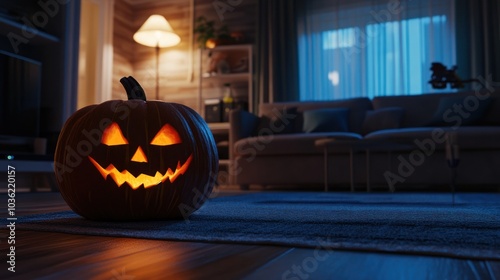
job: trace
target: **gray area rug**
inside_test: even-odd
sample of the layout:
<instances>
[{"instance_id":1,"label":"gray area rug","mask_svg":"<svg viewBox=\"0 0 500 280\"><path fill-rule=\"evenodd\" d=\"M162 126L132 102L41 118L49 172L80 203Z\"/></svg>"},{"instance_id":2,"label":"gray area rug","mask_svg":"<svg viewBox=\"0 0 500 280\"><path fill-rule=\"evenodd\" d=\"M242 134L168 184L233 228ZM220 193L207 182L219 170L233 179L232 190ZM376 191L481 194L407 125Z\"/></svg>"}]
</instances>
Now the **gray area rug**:
<instances>
[{"instance_id":1,"label":"gray area rug","mask_svg":"<svg viewBox=\"0 0 500 280\"><path fill-rule=\"evenodd\" d=\"M451 195L439 193L423 194L400 193L392 194L388 193L360 194L342 193L264 192L212 198L187 221L161 221L116 223L88 221L70 211L27 216L18 219L20 229L103 236L126 237L183 241L295 246L312 248L375 251L493 259L500 260L500 194L457 194L455 206L451 202Z\"/></svg>"}]
</instances>

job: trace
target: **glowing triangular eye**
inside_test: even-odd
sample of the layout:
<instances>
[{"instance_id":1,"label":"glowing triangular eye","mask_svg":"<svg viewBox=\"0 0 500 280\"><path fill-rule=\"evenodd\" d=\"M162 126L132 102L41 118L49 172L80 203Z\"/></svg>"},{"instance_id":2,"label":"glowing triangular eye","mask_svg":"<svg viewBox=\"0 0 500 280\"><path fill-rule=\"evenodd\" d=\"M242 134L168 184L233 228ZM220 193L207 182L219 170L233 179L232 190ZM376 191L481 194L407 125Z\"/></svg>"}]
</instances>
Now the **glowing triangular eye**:
<instances>
[{"instance_id":1,"label":"glowing triangular eye","mask_svg":"<svg viewBox=\"0 0 500 280\"><path fill-rule=\"evenodd\" d=\"M167 124L165 124L159 131L156 135L152 140L150 144L153 145L161 146L165 146L182 143L180 137L178 133L171 125Z\"/></svg>"},{"instance_id":2,"label":"glowing triangular eye","mask_svg":"<svg viewBox=\"0 0 500 280\"><path fill-rule=\"evenodd\" d=\"M106 128L103 132L101 143L102 143L109 146L122 145L128 144L127 140L124 136L118 124L113 122L111 125Z\"/></svg>"}]
</instances>

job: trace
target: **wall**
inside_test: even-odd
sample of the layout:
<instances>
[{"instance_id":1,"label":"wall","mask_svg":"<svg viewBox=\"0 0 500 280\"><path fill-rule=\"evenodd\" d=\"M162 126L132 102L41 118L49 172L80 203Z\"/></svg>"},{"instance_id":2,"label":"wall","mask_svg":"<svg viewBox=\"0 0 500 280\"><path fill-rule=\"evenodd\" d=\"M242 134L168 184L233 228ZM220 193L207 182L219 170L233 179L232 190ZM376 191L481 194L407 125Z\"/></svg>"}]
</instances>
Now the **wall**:
<instances>
[{"instance_id":1,"label":"wall","mask_svg":"<svg viewBox=\"0 0 500 280\"><path fill-rule=\"evenodd\" d=\"M96 97L96 77L97 57L98 39L94 34L98 34L99 24L99 18L94 16L99 13L99 8L97 4L89 0L81 0L81 18L85 20L85 24L80 24L80 38L79 53L78 90L77 109L90 105L95 103Z\"/></svg>"},{"instance_id":2,"label":"wall","mask_svg":"<svg viewBox=\"0 0 500 280\"><path fill-rule=\"evenodd\" d=\"M133 67L134 49L135 43L132 38L134 32L132 24L133 15L134 15L132 6L122 0L115 0L114 22L113 27L113 70L112 93L112 99L126 99L126 94L122 86L119 81L122 77L133 75Z\"/></svg>"},{"instance_id":3,"label":"wall","mask_svg":"<svg viewBox=\"0 0 500 280\"><path fill-rule=\"evenodd\" d=\"M165 101L181 103L198 110L197 105L199 66L199 51L195 42L191 36L192 30L190 1L184 0L166 0L162 1L142 0L135 1L127 0L116 0L115 5L114 47L115 47L113 87L113 98L124 99L124 92L118 80L123 76L133 75L142 85L150 99L155 99L156 63L155 49L135 43L132 38L134 31L135 33L151 14L162 14L169 22L174 30L181 38L181 43L175 47L160 49L160 99ZM255 40L257 0L229 1L239 5L230 6L226 0L194 0L194 19L202 15L209 19L215 19L218 25L227 24L230 31L240 31L244 33L247 41L252 44ZM213 84L211 91L219 91L218 86ZM218 15L216 8L217 3L220 10ZM228 10L224 13L221 12L224 7Z\"/></svg>"}]
</instances>

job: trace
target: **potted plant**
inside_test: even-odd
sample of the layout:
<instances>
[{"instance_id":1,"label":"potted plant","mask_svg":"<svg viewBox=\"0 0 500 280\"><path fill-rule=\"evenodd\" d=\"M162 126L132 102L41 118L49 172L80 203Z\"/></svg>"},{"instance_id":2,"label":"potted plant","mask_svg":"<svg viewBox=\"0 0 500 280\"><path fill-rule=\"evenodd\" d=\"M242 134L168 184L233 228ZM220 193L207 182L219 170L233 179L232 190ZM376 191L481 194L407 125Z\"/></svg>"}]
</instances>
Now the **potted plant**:
<instances>
[{"instance_id":1,"label":"potted plant","mask_svg":"<svg viewBox=\"0 0 500 280\"><path fill-rule=\"evenodd\" d=\"M232 38L229 33L227 25L224 25L219 28L217 28L214 20L207 20L205 17L201 16L196 19L195 24L194 33L197 34L197 41L200 48L213 48L218 45L231 43Z\"/></svg>"}]
</instances>

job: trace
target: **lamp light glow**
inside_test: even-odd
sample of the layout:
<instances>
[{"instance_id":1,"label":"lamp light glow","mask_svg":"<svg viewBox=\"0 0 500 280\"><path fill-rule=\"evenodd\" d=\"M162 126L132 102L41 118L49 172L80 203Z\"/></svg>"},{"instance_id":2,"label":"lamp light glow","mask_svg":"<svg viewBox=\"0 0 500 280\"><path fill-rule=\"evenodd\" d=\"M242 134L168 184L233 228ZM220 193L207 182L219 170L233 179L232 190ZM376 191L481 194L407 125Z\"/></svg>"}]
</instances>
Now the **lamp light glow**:
<instances>
[{"instance_id":1,"label":"lamp light glow","mask_svg":"<svg viewBox=\"0 0 500 280\"><path fill-rule=\"evenodd\" d=\"M181 39L174 31L167 20L163 16L159 15L151 15L146 21L139 29L134 35L133 38L137 43L147 46L152 47L157 47L157 46L161 48L174 46L180 43Z\"/></svg>"}]
</instances>

